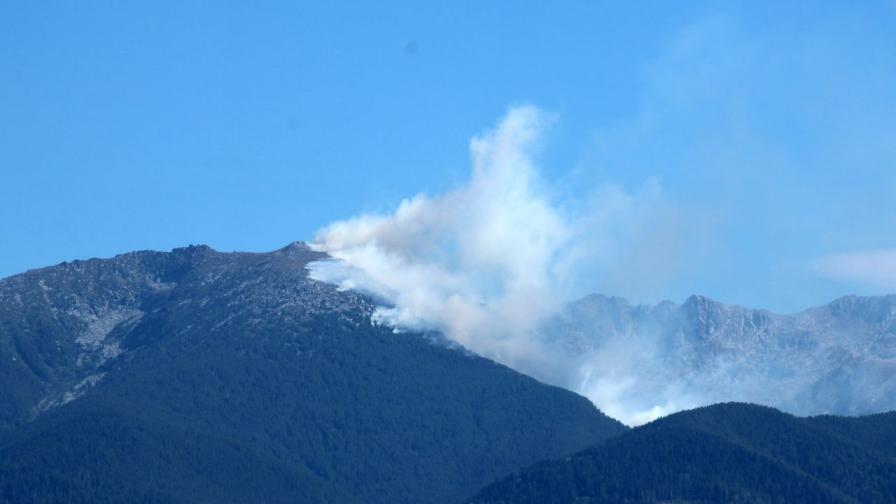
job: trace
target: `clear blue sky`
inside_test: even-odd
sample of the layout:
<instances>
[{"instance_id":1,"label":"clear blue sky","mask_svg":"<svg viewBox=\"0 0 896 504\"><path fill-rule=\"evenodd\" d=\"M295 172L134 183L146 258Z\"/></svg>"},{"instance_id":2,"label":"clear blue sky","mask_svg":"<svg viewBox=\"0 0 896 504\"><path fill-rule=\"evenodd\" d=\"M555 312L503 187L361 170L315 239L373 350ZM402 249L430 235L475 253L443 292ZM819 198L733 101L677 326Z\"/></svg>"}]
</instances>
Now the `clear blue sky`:
<instances>
[{"instance_id":1,"label":"clear blue sky","mask_svg":"<svg viewBox=\"0 0 896 504\"><path fill-rule=\"evenodd\" d=\"M819 274L814 261L829 254L895 250L896 238L896 2L481 2L372 2L337 8L335 2L10 2L0 7L0 276L76 258L103 257L135 249L165 249L202 242L221 250L271 250L296 239L309 239L320 226L361 212L386 210L419 190L437 194L467 178L469 137L494 124L510 105L530 102L557 115L544 152L545 177L587 187L610 183L635 191L652 177L661 181L665 200L679 208L698 209L713 237L697 265L653 293L618 292L648 299L702 293L726 301L790 311L848 293L878 293L896 289L872 273L834 278Z\"/></svg>"}]
</instances>

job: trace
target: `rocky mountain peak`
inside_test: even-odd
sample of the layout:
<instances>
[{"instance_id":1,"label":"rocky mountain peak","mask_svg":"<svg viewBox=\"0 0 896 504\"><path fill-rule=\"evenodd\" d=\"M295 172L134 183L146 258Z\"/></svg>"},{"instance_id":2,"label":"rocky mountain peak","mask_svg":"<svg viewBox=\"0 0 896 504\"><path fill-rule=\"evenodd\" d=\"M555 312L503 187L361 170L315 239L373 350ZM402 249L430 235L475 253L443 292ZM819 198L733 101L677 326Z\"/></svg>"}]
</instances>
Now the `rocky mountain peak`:
<instances>
[{"instance_id":1,"label":"rocky mountain peak","mask_svg":"<svg viewBox=\"0 0 896 504\"><path fill-rule=\"evenodd\" d=\"M577 359L591 354L596 362L622 362L619 366L608 365L607 376L625 376L633 385L626 395L645 404L660 404L687 391L705 401L737 399L766 404L800 414L849 414L878 412L896 408L896 296L862 297L848 296L795 315L783 315L764 310L724 304L704 296L692 295L680 306L669 303L632 307L628 302L603 296L589 296L572 304L543 330L549 341L557 341ZM631 353L620 357L617 348L633 348ZM638 369L630 369L629 362L637 362ZM599 380L602 375L596 370L593 376Z\"/></svg>"}]
</instances>

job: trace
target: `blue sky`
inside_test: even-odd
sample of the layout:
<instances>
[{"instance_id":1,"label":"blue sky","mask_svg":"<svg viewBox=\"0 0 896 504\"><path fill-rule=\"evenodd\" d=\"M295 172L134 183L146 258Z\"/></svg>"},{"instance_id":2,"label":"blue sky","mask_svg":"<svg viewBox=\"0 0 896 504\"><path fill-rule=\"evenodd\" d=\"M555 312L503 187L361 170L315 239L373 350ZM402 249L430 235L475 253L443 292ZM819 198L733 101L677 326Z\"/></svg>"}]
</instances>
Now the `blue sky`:
<instances>
[{"instance_id":1,"label":"blue sky","mask_svg":"<svg viewBox=\"0 0 896 504\"><path fill-rule=\"evenodd\" d=\"M880 2L644 2L453 2L424 6L409 2L379 2L336 9L333 2L191 3L52 2L7 4L0 9L0 276L76 258L103 257L135 249L165 249L202 242L221 250L271 250L296 239L310 239L328 223L365 212L387 212L418 191L436 195L463 184L470 172L469 139L491 127L515 104L534 104L552 116L538 163L555 199L574 205L611 186L634 196L658 188L660 204L673 219L652 221L661 240L629 243L628 260L612 264L591 283L593 290L649 301L701 293L728 302L792 311L848 293L873 294L896 290L896 2ZM656 248L682 251L672 258L650 252Z\"/></svg>"}]
</instances>

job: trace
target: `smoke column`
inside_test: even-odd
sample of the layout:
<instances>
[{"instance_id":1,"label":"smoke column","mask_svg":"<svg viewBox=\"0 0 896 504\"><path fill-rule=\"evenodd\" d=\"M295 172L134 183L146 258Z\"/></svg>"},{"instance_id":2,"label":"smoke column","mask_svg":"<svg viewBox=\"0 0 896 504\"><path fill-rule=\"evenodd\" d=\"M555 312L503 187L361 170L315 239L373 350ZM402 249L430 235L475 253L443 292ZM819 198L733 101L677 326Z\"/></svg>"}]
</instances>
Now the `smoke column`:
<instances>
[{"instance_id":1,"label":"smoke column","mask_svg":"<svg viewBox=\"0 0 896 504\"><path fill-rule=\"evenodd\" d=\"M467 183L440 195L420 194L402 201L392 213L361 216L328 225L316 234L313 246L336 259L311 264L312 278L375 294L390 304L375 311L375 321L400 329L441 331L457 344L547 382L586 394L599 406L627 421L641 420L643 412L626 412L616 396L625 393L631 379L627 376L596 375L594 356L571 356L554 337L547 337L541 327L576 295L597 289L601 278L633 250L663 214L658 181L649 180L637 195L608 184L589 191L584 203L555 200L559 191L542 180L536 160L542 134L551 117L534 106L512 107L494 128L470 140L471 174Z\"/></svg>"}]
</instances>

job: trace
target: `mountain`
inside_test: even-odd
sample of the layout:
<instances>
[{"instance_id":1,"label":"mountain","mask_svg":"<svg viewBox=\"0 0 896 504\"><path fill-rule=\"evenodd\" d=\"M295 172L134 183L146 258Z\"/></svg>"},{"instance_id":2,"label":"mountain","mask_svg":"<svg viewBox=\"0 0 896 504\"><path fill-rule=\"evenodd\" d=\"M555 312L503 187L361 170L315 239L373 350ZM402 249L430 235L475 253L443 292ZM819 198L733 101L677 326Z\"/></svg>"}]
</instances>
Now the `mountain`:
<instances>
[{"instance_id":1,"label":"mountain","mask_svg":"<svg viewBox=\"0 0 896 504\"><path fill-rule=\"evenodd\" d=\"M627 432L600 445L571 456L534 465L496 482L482 490L469 504L654 503L662 502L697 503L896 503L896 412L858 418L817 417L801 419L770 408L738 403L728 403L678 413Z\"/></svg>"},{"instance_id":2,"label":"mountain","mask_svg":"<svg viewBox=\"0 0 896 504\"><path fill-rule=\"evenodd\" d=\"M104 260L73 261L0 280L0 416L0 502L80 503L228 502L433 503L460 501L496 477L539 460L571 453L625 431L625 427L601 413L582 397L547 385L444 342L438 335L400 332L371 323L374 300L308 278L306 264L326 257L298 242L272 253L221 253L200 245L167 252L135 252Z\"/></svg>"},{"instance_id":3,"label":"mountain","mask_svg":"<svg viewBox=\"0 0 896 504\"><path fill-rule=\"evenodd\" d=\"M799 415L829 414L848 415L871 414L896 409L896 295L877 297L844 297L824 306L789 315L723 304L701 296L692 296L680 305L669 302L652 305L633 306L624 299L592 295L571 304L545 325L544 334L590 372L590 381L607 389L607 384L619 384L616 409L607 405L608 414L625 418L623 411L645 411L657 406L662 413L725 401L741 401L768 405Z\"/></svg>"}]
</instances>

